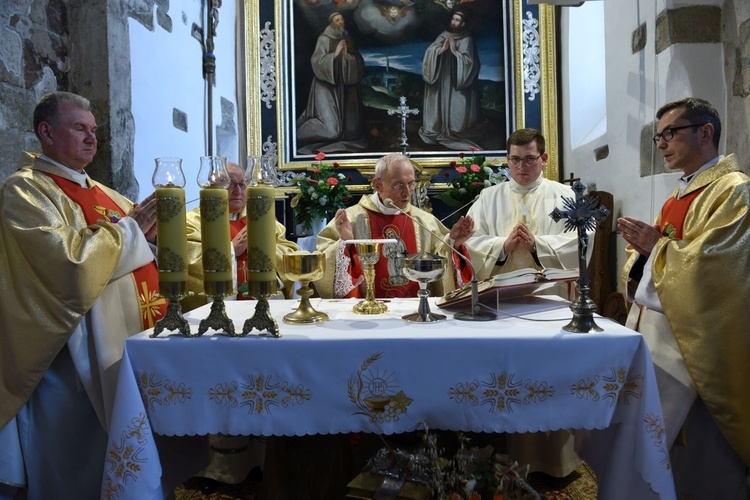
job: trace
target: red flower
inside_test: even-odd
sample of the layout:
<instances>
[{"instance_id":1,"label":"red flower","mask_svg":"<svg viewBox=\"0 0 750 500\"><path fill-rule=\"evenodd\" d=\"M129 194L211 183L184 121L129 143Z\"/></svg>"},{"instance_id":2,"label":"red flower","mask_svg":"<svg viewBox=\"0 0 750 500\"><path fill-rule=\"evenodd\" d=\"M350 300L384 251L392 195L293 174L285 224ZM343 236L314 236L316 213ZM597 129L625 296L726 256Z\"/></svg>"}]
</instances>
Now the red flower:
<instances>
[{"instance_id":1,"label":"red flower","mask_svg":"<svg viewBox=\"0 0 750 500\"><path fill-rule=\"evenodd\" d=\"M352 176L348 176L347 179L348 182L350 182L354 179L353 178Z\"/></svg>"},{"instance_id":2,"label":"red flower","mask_svg":"<svg viewBox=\"0 0 750 500\"><path fill-rule=\"evenodd\" d=\"M461 152L458 154L459 158L464 158L464 156L465 156L463 152Z\"/></svg>"},{"instance_id":3,"label":"red flower","mask_svg":"<svg viewBox=\"0 0 750 500\"><path fill-rule=\"evenodd\" d=\"M335 168L339 168L340 166L341 165L337 162L333 162L333 167Z\"/></svg>"},{"instance_id":4,"label":"red flower","mask_svg":"<svg viewBox=\"0 0 750 500\"><path fill-rule=\"evenodd\" d=\"M456 162L455 161L451 161L449 164L450 167L454 167L456 166Z\"/></svg>"},{"instance_id":5,"label":"red flower","mask_svg":"<svg viewBox=\"0 0 750 500\"><path fill-rule=\"evenodd\" d=\"M460 174L466 173L467 172L467 168L464 166L458 166L454 169Z\"/></svg>"},{"instance_id":6,"label":"red flower","mask_svg":"<svg viewBox=\"0 0 750 500\"><path fill-rule=\"evenodd\" d=\"M330 177L326 179L326 183L329 185L334 186L338 185L339 181L336 177Z\"/></svg>"},{"instance_id":7,"label":"red flower","mask_svg":"<svg viewBox=\"0 0 750 500\"><path fill-rule=\"evenodd\" d=\"M474 146L470 146L470 150L473 151L480 151L480 149Z\"/></svg>"},{"instance_id":8,"label":"red flower","mask_svg":"<svg viewBox=\"0 0 750 500\"><path fill-rule=\"evenodd\" d=\"M321 151L316 154L315 157L316 160L321 161L326 157L325 153Z\"/></svg>"},{"instance_id":9,"label":"red flower","mask_svg":"<svg viewBox=\"0 0 750 500\"><path fill-rule=\"evenodd\" d=\"M484 186L484 182L480 181L473 181L472 184L474 186Z\"/></svg>"},{"instance_id":10,"label":"red flower","mask_svg":"<svg viewBox=\"0 0 750 500\"><path fill-rule=\"evenodd\" d=\"M443 175L446 177L450 177L450 173L449 171L445 171Z\"/></svg>"},{"instance_id":11,"label":"red flower","mask_svg":"<svg viewBox=\"0 0 750 500\"><path fill-rule=\"evenodd\" d=\"M316 184L318 183L318 180L317 179L309 178L306 180L311 183Z\"/></svg>"},{"instance_id":12,"label":"red flower","mask_svg":"<svg viewBox=\"0 0 750 500\"><path fill-rule=\"evenodd\" d=\"M480 167L479 165L475 164L471 164L470 169L474 172L479 172L481 168Z\"/></svg>"},{"instance_id":13,"label":"red flower","mask_svg":"<svg viewBox=\"0 0 750 500\"><path fill-rule=\"evenodd\" d=\"M344 203L347 203L349 201L349 197L344 195L342 199Z\"/></svg>"},{"instance_id":14,"label":"red flower","mask_svg":"<svg viewBox=\"0 0 750 500\"><path fill-rule=\"evenodd\" d=\"M313 173L317 173L315 174L321 173L321 170L315 167L311 167L310 171L311 170Z\"/></svg>"}]
</instances>

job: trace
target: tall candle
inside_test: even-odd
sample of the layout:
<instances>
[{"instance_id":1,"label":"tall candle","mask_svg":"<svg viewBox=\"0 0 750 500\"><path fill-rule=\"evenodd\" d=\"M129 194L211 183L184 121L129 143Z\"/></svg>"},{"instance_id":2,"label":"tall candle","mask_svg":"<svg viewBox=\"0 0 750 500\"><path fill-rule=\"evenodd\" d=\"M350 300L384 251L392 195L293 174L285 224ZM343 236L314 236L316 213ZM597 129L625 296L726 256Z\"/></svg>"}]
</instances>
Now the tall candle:
<instances>
[{"instance_id":1,"label":"tall candle","mask_svg":"<svg viewBox=\"0 0 750 500\"><path fill-rule=\"evenodd\" d=\"M185 197L184 189L179 187L156 187L157 219L157 242L159 277L159 282L187 282L188 272Z\"/></svg>"},{"instance_id":2,"label":"tall candle","mask_svg":"<svg viewBox=\"0 0 750 500\"><path fill-rule=\"evenodd\" d=\"M229 225L228 192L224 187L207 187L200 190L200 206L203 278L204 282L232 282L232 258L230 245L231 241ZM211 293L210 289L205 292Z\"/></svg>"},{"instance_id":3,"label":"tall candle","mask_svg":"<svg viewBox=\"0 0 750 500\"><path fill-rule=\"evenodd\" d=\"M276 219L275 212L275 187L261 184L247 188L247 236L248 246L247 250L249 282L267 282L276 280L276 238L275 223Z\"/></svg>"}]
</instances>

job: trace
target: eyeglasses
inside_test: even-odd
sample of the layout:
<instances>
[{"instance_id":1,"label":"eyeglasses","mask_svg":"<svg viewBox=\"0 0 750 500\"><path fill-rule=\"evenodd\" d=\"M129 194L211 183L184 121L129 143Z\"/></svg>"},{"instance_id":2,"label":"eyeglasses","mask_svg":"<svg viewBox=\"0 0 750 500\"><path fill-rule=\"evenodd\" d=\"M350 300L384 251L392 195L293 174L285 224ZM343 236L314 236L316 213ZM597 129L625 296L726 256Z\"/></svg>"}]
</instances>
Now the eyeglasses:
<instances>
[{"instance_id":1,"label":"eyeglasses","mask_svg":"<svg viewBox=\"0 0 750 500\"><path fill-rule=\"evenodd\" d=\"M244 181L242 182L231 182L228 187L229 191L233 190L236 188L244 189L248 186L247 185Z\"/></svg>"},{"instance_id":2,"label":"eyeglasses","mask_svg":"<svg viewBox=\"0 0 750 500\"><path fill-rule=\"evenodd\" d=\"M391 184L381 179L381 181L385 184L389 186L393 189L398 191L402 191L406 190L411 191L415 189L416 183L415 181L405 184L406 183Z\"/></svg>"},{"instance_id":3,"label":"eyeglasses","mask_svg":"<svg viewBox=\"0 0 750 500\"><path fill-rule=\"evenodd\" d=\"M675 131L692 127L699 127L707 124L705 123L699 123L697 124L690 124L682 126L674 127L670 127L666 128L660 133L655 134L653 138L654 143L657 144L662 138L666 143L672 140L674 136Z\"/></svg>"},{"instance_id":4,"label":"eyeglasses","mask_svg":"<svg viewBox=\"0 0 750 500\"><path fill-rule=\"evenodd\" d=\"M535 156L537 157L531 156L527 156L522 158L520 157L509 157L507 163L518 166L521 162L525 166L530 166L534 164L542 155Z\"/></svg>"}]
</instances>

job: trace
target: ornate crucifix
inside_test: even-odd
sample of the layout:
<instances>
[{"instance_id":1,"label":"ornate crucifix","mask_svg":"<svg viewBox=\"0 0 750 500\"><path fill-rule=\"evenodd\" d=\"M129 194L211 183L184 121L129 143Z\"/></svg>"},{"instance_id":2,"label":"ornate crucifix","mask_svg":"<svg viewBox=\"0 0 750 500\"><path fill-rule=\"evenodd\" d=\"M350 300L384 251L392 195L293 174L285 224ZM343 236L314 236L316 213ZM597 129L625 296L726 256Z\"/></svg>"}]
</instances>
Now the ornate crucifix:
<instances>
[{"instance_id":1,"label":"ornate crucifix","mask_svg":"<svg viewBox=\"0 0 750 500\"><path fill-rule=\"evenodd\" d=\"M398 114L401 118L401 138L402 154L406 155L408 146L406 130L406 123L408 115L412 114L417 115L420 110L409 108L406 104L406 96L400 96L400 104L398 108L388 110L388 114L391 115Z\"/></svg>"},{"instance_id":2,"label":"ornate crucifix","mask_svg":"<svg viewBox=\"0 0 750 500\"><path fill-rule=\"evenodd\" d=\"M578 296L570 307L573 312L573 318L569 324L562 328L567 331L581 333L587 333L591 331L603 331L594 321L593 316L597 306L587 297L590 290L590 281L587 275L586 257L588 248L588 236L587 232L596 228L596 220L605 219L609 214L609 210L600 204L599 198L595 196L583 197L585 187L580 181L571 186L575 193L575 199L562 197L565 210L555 208L549 215L556 222L565 219L565 233L577 228L578 234L579 277L577 281Z\"/></svg>"}]
</instances>

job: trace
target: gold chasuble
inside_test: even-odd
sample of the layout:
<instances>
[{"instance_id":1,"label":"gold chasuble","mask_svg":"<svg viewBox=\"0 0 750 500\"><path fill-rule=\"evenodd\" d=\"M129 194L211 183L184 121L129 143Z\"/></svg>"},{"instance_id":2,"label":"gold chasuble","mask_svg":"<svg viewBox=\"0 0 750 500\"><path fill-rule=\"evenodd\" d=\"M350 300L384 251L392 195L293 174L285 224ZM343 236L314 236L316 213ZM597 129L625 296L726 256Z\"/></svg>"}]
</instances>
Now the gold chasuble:
<instances>
[{"instance_id":1,"label":"gold chasuble","mask_svg":"<svg viewBox=\"0 0 750 500\"><path fill-rule=\"evenodd\" d=\"M381 257L375 265L374 295L379 298L396 297L415 297L419 288L418 284L409 280L397 266L397 261L391 257L405 257L423 250L445 257L447 263L445 273L441 279L427 284L432 297L439 297L470 281L472 277L471 268L442 241L448 242L450 231L431 214L409 204L404 211L420 223L416 224L403 214L390 214L382 213L372 198L375 194L363 196L357 205L346 209L348 218L351 223L355 239L398 239L398 244L381 245ZM342 244L333 220L318 235L317 250L323 252L326 258L326 272L323 278L313 284L320 295L325 298L356 297L364 296L363 269L360 263L355 246ZM468 257L468 251L463 244L458 250Z\"/></svg>"},{"instance_id":2,"label":"gold chasuble","mask_svg":"<svg viewBox=\"0 0 750 500\"><path fill-rule=\"evenodd\" d=\"M733 154L699 174L681 196L677 190L666 203L656 221L663 234L652 251L652 277L659 299L698 393L724 436L746 465L750 468L750 391L747 386L750 379L750 323L746 320L750 306L750 178L740 171ZM624 290L631 270L640 257L629 245L629 257L622 274Z\"/></svg>"},{"instance_id":3,"label":"gold chasuble","mask_svg":"<svg viewBox=\"0 0 750 500\"><path fill-rule=\"evenodd\" d=\"M74 201L79 204L88 225L92 225L99 222L106 222L115 223L126 214L123 210L96 185L88 189L82 187L77 183L53 174L48 173L58 186ZM166 314L167 302L163 297L158 296L158 270L155 260L133 271L135 291L138 296L141 314L143 330L151 329L156 322Z\"/></svg>"},{"instance_id":4,"label":"gold chasuble","mask_svg":"<svg viewBox=\"0 0 750 500\"><path fill-rule=\"evenodd\" d=\"M82 207L62 190L49 174L73 181L62 169L34 154L24 153L21 158L18 171L7 178L0 191L0 204L3 216L0 225L0 334L0 428L4 427L21 409L54 359L65 346L85 315L95 311L97 326L111 317L106 334L119 338L106 353L112 363L119 361L125 338L142 330L141 315L135 294L138 290L131 274L113 279L124 246L123 231L119 225L106 220L110 210L117 210L127 213L133 204L120 194L88 178L89 187L96 188L114 203L112 207L96 202L105 216L98 215L95 222L89 223ZM100 299L107 289L113 292L107 295L108 303L114 304L117 296L118 311L107 310L100 305ZM117 372L116 368L106 364L102 369Z\"/></svg>"}]
</instances>

